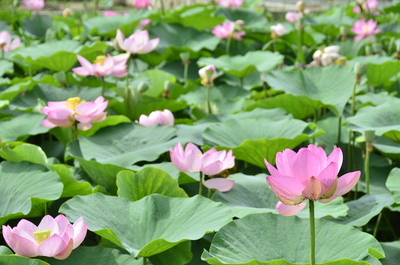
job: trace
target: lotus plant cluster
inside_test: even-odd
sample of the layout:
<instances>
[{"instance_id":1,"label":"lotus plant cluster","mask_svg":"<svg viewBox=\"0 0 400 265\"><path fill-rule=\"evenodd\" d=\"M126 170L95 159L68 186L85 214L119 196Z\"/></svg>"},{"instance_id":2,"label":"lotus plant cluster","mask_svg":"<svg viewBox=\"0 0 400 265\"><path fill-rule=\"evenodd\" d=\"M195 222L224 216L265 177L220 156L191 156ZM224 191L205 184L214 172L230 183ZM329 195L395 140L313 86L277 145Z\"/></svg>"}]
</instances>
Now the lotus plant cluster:
<instances>
[{"instance_id":1,"label":"lotus plant cluster","mask_svg":"<svg viewBox=\"0 0 400 265\"><path fill-rule=\"evenodd\" d=\"M122 9L116 1L88 1L81 10L66 1L60 8L50 1L36 0L21 0L0 9L0 219L3 237L0 264L37 265L123 264L150 265L223 264L398 265L400 251L398 221L400 217L400 107L399 84L400 69L399 4L394 1L364 0L320 1L322 9L305 0L296 0L275 14L268 1L219 0L199 3L188 1L184 3L143 0L128 0Z\"/></svg>"}]
</instances>

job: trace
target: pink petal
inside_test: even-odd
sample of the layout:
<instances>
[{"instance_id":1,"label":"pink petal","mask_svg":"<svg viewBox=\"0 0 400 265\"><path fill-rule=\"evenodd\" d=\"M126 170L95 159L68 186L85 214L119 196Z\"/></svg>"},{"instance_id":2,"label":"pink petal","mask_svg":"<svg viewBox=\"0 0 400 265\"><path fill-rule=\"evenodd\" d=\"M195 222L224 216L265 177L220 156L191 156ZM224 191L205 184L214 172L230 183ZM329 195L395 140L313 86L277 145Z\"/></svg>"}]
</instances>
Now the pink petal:
<instances>
[{"instance_id":1,"label":"pink petal","mask_svg":"<svg viewBox=\"0 0 400 265\"><path fill-rule=\"evenodd\" d=\"M55 218L55 222L57 223L59 230L66 230L68 226L70 226L71 225L69 221L64 215L60 214Z\"/></svg>"},{"instance_id":2,"label":"pink petal","mask_svg":"<svg viewBox=\"0 0 400 265\"><path fill-rule=\"evenodd\" d=\"M203 173L210 176L218 174L222 171L223 171L223 163L220 161L216 161L206 166L203 166L203 168L201 170Z\"/></svg>"},{"instance_id":3,"label":"pink petal","mask_svg":"<svg viewBox=\"0 0 400 265\"><path fill-rule=\"evenodd\" d=\"M51 236L46 240L41 243L37 248L38 255L43 256L49 257L53 257L65 250L67 246L67 244L58 234L54 234Z\"/></svg>"},{"instance_id":4,"label":"pink petal","mask_svg":"<svg viewBox=\"0 0 400 265\"><path fill-rule=\"evenodd\" d=\"M36 243L26 238L21 236L14 233L12 233L11 236L11 244L9 244L9 245L15 253L21 256L28 257L34 257L38 255L37 251L37 247Z\"/></svg>"},{"instance_id":5,"label":"pink petal","mask_svg":"<svg viewBox=\"0 0 400 265\"><path fill-rule=\"evenodd\" d=\"M45 127L52 128L57 127L57 125L52 123L46 119L44 120L39 124Z\"/></svg>"},{"instance_id":6,"label":"pink petal","mask_svg":"<svg viewBox=\"0 0 400 265\"><path fill-rule=\"evenodd\" d=\"M93 71L89 71L89 70L83 67L76 67L78 68L73 68L72 71L77 74L82 76L86 76L94 74L93 73Z\"/></svg>"},{"instance_id":7,"label":"pink petal","mask_svg":"<svg viewBox=\"0 0 400 265\"><path fill-rule=\"evenodd\" d=\"M77 126L79 130L85 131L88 130L92 128L92 124L90 123L78 123L78 126Z\"/></svg>"},{"instance_id":8,"label":"pink petal","mask_svg":"<svg viewBox=\"0 0 400 265\"><path fill-rule=\"evenodd\" d=\"M306 206L307 202L307 200L304 200L303 202L297 205L288 205L281 203L283 202L278 202L276 205L276 209L278 213L284 216L291 216L298 213L299 212Z\"/></svg>"},{"instance_id":9,"label":"pink petal","mask_svg":"<svg viewBox=\"0 0 400 265\"><path fill-rule=\"evenodd\" d=\"M269 183L270 187L278 196L286 198L290 198L295 197L302 194L303 189L304 190L305 186L298 179L281 175L273 175L265 177L268 183Z\"/></svg>"},{"instance_id":10,"label":"pink petal","mask_svg":"<svg viewBox=\"0 0 400 265\"><path fill-rule=\"evenodd\" d=\"M293 165L296 160L297 156L296 152L290 149L286 149L282 152L278 152L276 156L276 165L277 169L280 173L280 174L288 176L292 176L294 175L293 170ZM272 174L271 170L270 173Z\"/></svg>"},{"instance_id":11,"label":"pink petal","mask_svg":"<svg viewBox=\"0 0 400 265\"><path fill-rule=\"evenodd\" d=\"M351 172L346 174L342 176L338 179L338 185L336 190L333 196L331 197L336 197L341 196L349 192L357 183L360 177L361 173L360 171L354 171L356 172Z\"/></svg>"},{"instance_id":12,"label":"pink petal","mask_svg":"<svg viewBox=\"0 0 400 265\"><path fill-rule=\"evenodd\" d=\"M332 152L327 158L327 164L329 164L331 162L335 162L337 165L339 170L341 168L343 161L343 154L341 149L335 146L333 151ZM339 172L335 173L338 174L338 173Z\"/></svg>"},{"instance_id":13,"label":"pink petal","mask_svg":"<svg viewBox=\"0 0 400 265\"><path fill-rule=\"evenodd\" d=\"M316 177L312 176L310 179L309 183L307 185L304 189L302 193L305 197L313 201L316 201L326 192L327 188L324 183L323 183L318 179Z\"/></svg>"},{"instance_id":14,"label":"pink petal","mask_svg":"<svg viewBox=\"0 0 400 265\"><path fill-rule=\"evenodd\" d=\"M336 179L339 169L336 163L335 162L331 162L325 169L321 171L321 172L318 176L314 176L325 185L327 189L333 185L336 180Z\"/></svg>"},{"instance_id":15,"label":"pink petal","mask_svg":"<svg viewBox=\"0 0 400 265\"><path fill-rule=\"evenodd\" d=\"M151 40L137 53L142 54L146 54L154 50L158 45L160 41L160 39L158 38L156 38Z\"/></svg>"},{"instance_id":16,"label":"pink petal","mask_svg":"<svg viewBox=\"0 0 400 265\"><path fill-rule=\"evenodd\" d=\"M203 182L204 186L205 186L210 189L216 189L221 192L226 192L232 189L233 186L235 182L234 180L222 178L214 178Z\"/></svg>"},{"instance_id":17,"label":"pink petal","mask_svg":"<svg viewBox=\"0 0 400 265\"><path fill-rule=\"evenodd\" d=\"M68 243L66 247L65 247L63 251L62 251L53 257L60 260L66 259L71 253L73 249L73 246L74 242L72 238L68 241Z\"/></svg>"},{"instance_id":18,"label":"pink petal","mask_svg":"<svg viewBox=\"0 0 400 265\"><path fill-rule=\"evenodd\" d=\"M37 230L51 230L53 234L54 233L58 233L59 230L58 225L54 218L52 216L48 215L46 215L41 221L39 225L38 226Z\"/></svg>"},{"instance_id":19,"label":"pink petal","mask_svg":"<svg viewBox=\"0 0 400 265\"><path fill-rule=\"evenodd\" d=\"M79 217L75 222L73 225L74 233L74 238L73 249L74 249L80 245L83 241L87 233L87 229L88 225L87 223L84 223L84 221L82 217Z\"/></svg>"},{"instance_id":20,"label":"pink petal","mask_svg":"<svg viewBox=\"0 0 400 265\"><path fill-rule=\"evenodd\" d=\"M126 46L125 48L124 43L125 37L121 30L117 29L116 39L119 47L123 50L126 50Z\"/></svg>"}]
</instances>

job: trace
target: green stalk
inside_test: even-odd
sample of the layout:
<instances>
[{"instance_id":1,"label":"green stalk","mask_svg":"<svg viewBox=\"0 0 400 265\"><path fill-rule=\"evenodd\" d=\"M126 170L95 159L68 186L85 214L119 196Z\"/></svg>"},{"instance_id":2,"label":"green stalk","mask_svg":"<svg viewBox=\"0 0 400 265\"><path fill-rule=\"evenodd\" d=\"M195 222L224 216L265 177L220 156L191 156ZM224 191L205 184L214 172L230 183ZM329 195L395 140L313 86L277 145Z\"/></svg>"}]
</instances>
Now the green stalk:
<instances>
[{"instance_id":1,"label":"green stalk","mask_svg":"<svg viewBox=\"0 0 400 265\"><path fill-rule=\"evenodd\" d=\"M146 257L142 257L143 263L141 264L146 265L147 263L147 258Z\"/></svg>"},{"instance_id":2,"label":"green stalk","mask_svg":"<svg viewBox=\"0 0 400 265\"><path fill-rule=\"evenodd\" d=\"M382 211L381 211L378 216L378 218L375 226L373 231L373 235L376 239L377 232L382 216Z\"/></svg>"},{"instance_id":3,"label":"green stalk","mask_svg":"<svg viewBox=\"0 0 400 265\"><path fill-rule=\"evenodd\" d=\"M199 190L199 195L203 196L202 195L203 187L203 174L202 172L198 172L200 173Z\"/></svg>"},{"instance_id":4,"label":"green stalk","mask_svg":"<svg viewBox=\"0 0 400 265\"><path fill-rule=\"evenodd\" d=\"M368 147L369 143L367 141L366 145L367 144L366 152L364 162L365 182L366 180L366 194L369 194L370 192L369 186L370 182L370 174L369 170L370 166L370 152Z\"/></svg>"},{"instance_id":5,"label":"green stalk","mask_svg":"<svg viewBox=\"0 0 400 265\"><path fill-rule=\"evenodd\" d=\"M309 210L310 228L310 265L314 265L316 264L315 259L315 222L314 205L314 201L310 200L309 201Z\"/></svg>"},{"instance_id":6,"label":"green stalk","mask_svg":"<svg viewBox=\"0 0 400 265\"><path fill-rule=\"evenodd\" d=\"M229 55L230 53L229 52L230 50L231 38L229 38L227 39L226 48L226 54Z\"/></svg>"},{"instance_id":7,"label":"green stalk","mask_svg":"<svg viewBox=\"0 0 400 265\"><path fill-rule=\"evenodd\" d=\"M102 90L101 95L104 96L105 88L105 83L104 76L101 77L102 85Z\"/></svg>"},{"instance_id":8,"label":"green stalk","mask_svg":"<svg viewBox=\"0 0 400 265\"><path fill-rule=\"evenodd\" d=\"M188 62L184 62L184 87L186 88L188 84L188 68L189 64Z\"/></svg>"},{"instance_id":9,"label":"green stalk","mask_svg":"<svg viewBox=\"0 0 400 265\"><path fill-rule=\"evenodd\" d=\"M338 128L338 134L337 143L339 146L341 139L341 126L342 116L339 117Z\"/></svg>"},{"instance_id":10,"label":"green stalk","mask_svg":"<svg viewBox=\"0 0 400 265\"><path fill-rule=\"evenodd\" d=\"M207 109L207 113L210 114L212 113L211 109L210 94L210 86L211 88L210 84L207 84L206 89L206 97Z\"/></svg>"},{"instance_id":11,"label":"green stalk","mask_svg":"<svg viewBox=\"0 0 400 265\"><path fill-rule=\"evenodd\" d=\"M351 109L351 116L354 116L355 114L355 98L356 94L357 80L356 80L353 86L352 98Z\"/></svg>"},{"instance_id":12,"label":"green stalk","mask_svg":"<svg viewBox=\"0 0 400 265\"><path fill-rule=\"evenodd\" d=\"M210 200L211 196L211 189L210 188L208 189L207 198L209 198Z\"/></svg>"}]
</instances>

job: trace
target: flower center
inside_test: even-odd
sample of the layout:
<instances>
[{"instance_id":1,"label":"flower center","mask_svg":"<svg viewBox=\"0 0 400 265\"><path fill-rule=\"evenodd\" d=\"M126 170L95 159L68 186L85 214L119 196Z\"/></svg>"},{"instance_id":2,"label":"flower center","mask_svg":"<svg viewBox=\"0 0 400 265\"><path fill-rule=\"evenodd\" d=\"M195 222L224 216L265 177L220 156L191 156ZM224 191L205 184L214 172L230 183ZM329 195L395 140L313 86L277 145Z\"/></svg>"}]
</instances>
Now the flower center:
<instances>
[{"instance_id":1,"label":"flower center","mask_svg":"<svg viewBox=\"0 0 400 265\"><path fill-rule=\"evenodd\" d=\"M364 25L362 28L364 32L370 32L371 30L371 29L368 25Z\"/></svg>"},{"instance_id":2,"label":"flower center","mask_svg":"<svg viewBox=\"0 0 400 265\"><path fill-rule=\"evenodd\" d=\"M100 55L102 56L97 56L95 61L93 62L98 65L103 66L105 61L106 57L105 55Z\"/></svg>"},{"instance_id":3,"label":"flower center","mask_svg":"<svg viewBox=\"0 0 400 265\"><path fill-rule=\"evenodd\" d=\"M50 237L51 233L51 230L45 229L47 230L41 230L33 232L33 234L36 240L38 245L39 245Z\"/></svg>"},{"instance_id":4,"label":"flower center","mask_svg":"<svg viewBox=\"0 0 400 265\"><path fill-rule=\"evenodd\" d=\"M78 105L85 102L86 101L82 100L78 97L72 97L74 98L69 98L66 102L65 104L67 107L73 109L74 111L77 106Z\"/></svg>"}]
</instances>

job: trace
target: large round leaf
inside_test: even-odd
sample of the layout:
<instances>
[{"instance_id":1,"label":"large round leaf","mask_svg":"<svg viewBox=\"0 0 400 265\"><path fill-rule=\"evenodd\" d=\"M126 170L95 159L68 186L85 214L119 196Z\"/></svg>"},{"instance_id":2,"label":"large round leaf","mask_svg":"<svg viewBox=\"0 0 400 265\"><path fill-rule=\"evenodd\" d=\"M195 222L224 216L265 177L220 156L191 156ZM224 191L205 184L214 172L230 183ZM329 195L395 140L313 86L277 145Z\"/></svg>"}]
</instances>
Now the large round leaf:
<instances>
[{"instance_id":1,"label":"large round leaf","mask_svg":"<svg viewBox=\"0 0 400 265\"><path fill-rule=\"evenodd\" d=\"M33 206L32 199L33 197L42 199L42 202L55 200L60 198L63 189L63 185L60 181L59 176L54 172L48 171L45 167L25 162L16 163L5 161L0 164L0 203L2 206L0 209L0 224L4 224L8 219L13 218L21 217L28 214L31 210Z\"/></svg>"},{"instance_id":2,"label":"large round leaf","mask_svg":"<svg viewBox=\"0 0 400 265\"><path fill-rule=\"evenodd\" d=\"M39 125L45 119L45 115L39 114L30 113L26 113L16 117L12 118L9 120L4 120L0 121L0 133L1 131L0 137L3 143L5 142L9 142L17 140L22 140L29 135L35 135L47 132L49 131L49 128Z\"/></svg>"},{"instance_id":3,"label":"large round leaf","mask_svg":"<svg viewBox=\"0 0 400 265\"><path fill-rule=\"evenodd\" d=\"M247 8L231 8L219 7L219 8L216 14L225 16L228 20L233 21L242 20L246 23L244 25L246 29L249 28L257 28L262 29L264 30L267 26L267 19L261 14L255 10Z\"/></svg>"},{"instance_id":4,"label":"large round leaf","mask_svg":"<svg viewBox=\"0 0 400 265\"><path fill-rule=\"evenodd\" d=\"M309 135L304 132L308 128L309 124L305 122L287 117L287 118L278 121L266 119L257 119L251 118L244 120L229 119L226 122L213 124L206 129L203 134L204 143L210 146L217 146L217 149L232 149L237 159L243 160L263 168L266 166L263 161L265 157L270 163L274 163L276 153L287 148L293 148L305 141L323 132L322 131Z\"/></svg>"},{"instance_id":5,"label":"large round leaf","mask_svg":"<svg viewBox=\"0 0 400 265\"><path fill-rule=\"evenodd\" d=\"M387 187L390 191L393 199L395 203L400 204L400 169L396 167L392 169L386 181L386 185Z\"/></svg>"},{"instance_id":6,"label":"large round leaf","mask_svg":"<svg viewBox=\"0 0 400 265\"><path fill-rule=\"evenodd\" d=\"M224 55L217 58L200 58L197 62L199 66L214 65L218 69L223 71L223 72L239 78L242 78L254 72L254 71L265 72L270 71L283 61L283 56L278 53L274 53L267 51L251 51L246 53L246 55L242 56L241 55L235 56Z\"/></svg>"},{"instance_id":7,"label":"large round leaf","mask_svg":"<svg viewBox=\"0 0 400 265\"><path fill-rule=\"evenodd\" d=\"M163 170L151 167L147 167L135 173L131 171L120 171L117 175L118 196L125 198L131 201L139 200L147 196L155 193L163 195L167 197L188 197L184 190L178 186L178 182Z\"/></svg>"},{"instance_id":8,"label":"large round leaf","mask_svg":"<svg viewBox=\"0 0 400 265\"><path fill-rule=\"evenodd\" d=\"M382 265L391 265L396 264L399 262L400 258L400 241L395 241L393 242L381 242L381 244L385 252L385 258L380 261L382 261Z\"/></svg>"},{"instance_id":9,"label":"large round leaf","mask_svg":"<svg viewBox=\"0 0 400 265\"><path fill-rule=\"evenodd\" d=\"M314 100L319 101L333 111L337 116L341 115L347 102L351 96L354 83L355 83L355 76L353 70L339 65L333 65L328 67L314 67L304 70L288 72L281 70L277 70L266 76L265 80L273 88L279 90L284 90L286 93L296 95L294 96L304 95Z\"/></svg>"},{"instance_id":10,"label":"large round leaf","mask_svg":"<svg viewBox=\"0 0 400 265\"><path fill-rule=\"evenodd\" d=\"M229 178L235 180L235 184L231 190L227 192L216 192L212 198L214 201L221 202L232 209L235 216L241 218L244 216L255 213L269 212L276 213L275 207L278 200L274 192L270 189L265 177L268 175L256 176L247 176L240 173L238 174L230 175ZM327 204L323 203L315 203L315 214L317 218L327 216L332 216L334 217L343 216L347 214L348 207L344 204L342 198L339 198ZM309 213L307 208L296 215L300 217L309 218Z\"/></svg>"},{"instance_id":11,"label":"large round leaf","mask_svg":"<svg viewBox=\"0 0 400 265\"><path fill-rule=\"evenodd\" d=\"M162 153L166 152L177 143L177 139L172 139L176 134L176 130L170 126L160 126L146 127L136 124L120 124L112 127L108 127L98 131L95 135L87 138L79 137L79 143L83 158L87 160L94 160L101 163L117 165L123 167L129 166L139 161L152 161L158 158Z\"/></svg>"},{"instance_id":12,"label":"large round leaf","mask_svg":"<svg viewBox=\"0 0 400 265\"><path fill-rule=\"evenodd\" d=\"M266 213L247 215L241 219L230 222L218 231L213 240L209 252L205 251L201 257L210 264L250 264L254 265L269 264L308 264L310 259L309 254L309 220L296 217L288 217ZM369 234L360 231L348 226L344 226L320 219L316 219L316 263L339 260L345 258L360 261L368 258L375 263L372 264L379 264L379 259L384 257L382 248L377 240ZM276 261L270 263L267 261Z\"/></svg>"},{"instance_id":13,"label":"large round leaf","mask_svg":"<svg viewBox=\"0 0 400 265\"><path fill-rule=\"evenodd\" d=\"M60 210L66 214L70 220L75 220L81 215L88 224L88 229L97 233L116 244L122 246L135 257L149 257L167 250L183 241L200 239L206 233L217 230L232 219L232 214L228 208L219 203L213 202L201 196L197 196L190 198L169 198L156 194L148 196L138 201L131 202L123 198L106 196L102 194L93 194L84 197L78 196L68 201L62 205Z\"/></svg>"},{"instance_id":14,"label":"large round leaf","mask_svg":"<svg viewBox=\"0 0 400 265\"><path fill-rule=\"evenodd\" d=\"M16 255L0 255L0 264L15 265L48 265L50 264L39 259L36 259L28 258Z\"/></svg>"}]
</instances>

